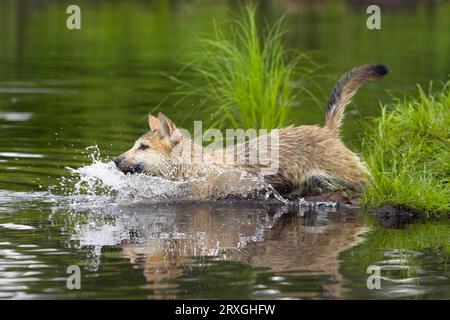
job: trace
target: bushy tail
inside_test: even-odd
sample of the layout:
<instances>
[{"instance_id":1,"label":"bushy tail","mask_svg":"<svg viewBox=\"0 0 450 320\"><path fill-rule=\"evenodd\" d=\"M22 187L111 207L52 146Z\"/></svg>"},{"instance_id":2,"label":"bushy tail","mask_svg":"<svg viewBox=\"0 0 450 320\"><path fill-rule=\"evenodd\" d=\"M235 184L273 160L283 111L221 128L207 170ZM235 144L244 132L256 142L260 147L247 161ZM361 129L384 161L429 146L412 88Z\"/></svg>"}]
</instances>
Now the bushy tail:
<instances>
[{"instance_id":1,"label":"bushy tail","mask_svg":"<svg viewBox=\"0 0 450 320\"><path fill-rule=\"evenodd\" d=\"M385 65L379 64L374 64L370 65L363 65L354 68L343 76L339 81L335 87L328 103L327 108L325 127L334 133L338 135L343 120L345 108L351 101L357 90L361 85L369 81L382 77L388 73L388 69Z\"/></svg>"}]
</instances>

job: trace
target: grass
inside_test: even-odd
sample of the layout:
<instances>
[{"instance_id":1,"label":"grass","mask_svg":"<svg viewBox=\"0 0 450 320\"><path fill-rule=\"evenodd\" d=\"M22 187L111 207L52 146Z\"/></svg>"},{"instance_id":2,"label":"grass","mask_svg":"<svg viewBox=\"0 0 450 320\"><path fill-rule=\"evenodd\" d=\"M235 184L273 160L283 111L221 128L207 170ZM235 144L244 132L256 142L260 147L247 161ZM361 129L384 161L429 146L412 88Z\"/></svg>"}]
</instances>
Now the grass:
<instances>
[{"instance_id":1,"label":"grass","mask_svg":"<svg viewBox=\"0 0 450 320\"><path fill-rule=\"evenodd\" d=\"M214 23L214 35L211 39L203 38L196 42L196 50L188 57L190 62L187 67L198 75L204 85L199 87L182 82L176 79L181 85L181 93L183 97L190 95L197 95L203 103L197 104L197 109L211 114L211 122L208 126L223 129L228 126L245 129L252 128L259 128L270 129L286 125L289 119L292 105L298 102L298 85L294 88L293 83L299 84L310 80L311 75L319 67L312 62L307 55L299 52L291 52L284 47L282 39L284 34L284 17L278 20L272 25L267 25L259 31L256 16L256 9L252 7L245 7L242 15L221 26ZM301 91L307 96L317 101L313 94L306 87L301 87Z\"/></svg>"},{"instance_id":2,"label":"grass","mask_svg":"<svg viewBox=\"0 0 450 320\"><path fill-rule=\"evenodd\" d=\"M450 213L450 186L449 182L450 170L450 81L437 93L433 93L431 87L427 95L419 86L419 95L397 102L392 106L382 106L381 115L374 120L374 124L366 133L362 145L362 155L372 176L371 182L363 190L361 202L369 207L377 207L387 204L406 208L414 212L426 213L427 215Z\"/></svg>"}]
</instances>

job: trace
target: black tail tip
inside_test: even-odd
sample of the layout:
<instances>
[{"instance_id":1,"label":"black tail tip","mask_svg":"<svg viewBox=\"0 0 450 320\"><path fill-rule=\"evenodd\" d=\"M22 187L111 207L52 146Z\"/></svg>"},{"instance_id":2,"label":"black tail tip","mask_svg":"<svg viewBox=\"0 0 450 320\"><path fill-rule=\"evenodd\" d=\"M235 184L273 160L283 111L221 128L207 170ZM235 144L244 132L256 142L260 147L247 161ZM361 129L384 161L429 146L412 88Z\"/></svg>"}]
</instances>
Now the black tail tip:
<instances>
[{"instance_id":1,"label":"black tail tip","mask_svg":"<svg viewBox=\"0 0 450 320\"><path fill-rule=\"evenodd\" d=\"M389 70L386 65L381 64L378 64L374 65L373 69L377 76L383 76L387 74L388 74Z\"/></svg>"}]
</instances>

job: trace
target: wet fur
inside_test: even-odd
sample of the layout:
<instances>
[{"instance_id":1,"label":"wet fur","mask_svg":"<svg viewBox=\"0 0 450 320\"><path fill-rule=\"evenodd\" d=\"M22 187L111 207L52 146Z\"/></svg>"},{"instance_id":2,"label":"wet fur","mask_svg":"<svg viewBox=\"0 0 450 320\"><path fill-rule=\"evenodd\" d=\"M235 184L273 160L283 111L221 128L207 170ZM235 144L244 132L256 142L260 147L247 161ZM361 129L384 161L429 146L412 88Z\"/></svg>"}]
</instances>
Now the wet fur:
<instances>
[{"instance_id":1,"label":"wet fur","mask_svg":"<svg viewBox=\"0 0 450 320\"><path fill-rule=\"evenodd\" d=\"M357 190L363 186L367 173L364 165L357 155L351 151L344 145L339 136L339 132L344 116L345 107L350 103L358 88L367 81L376 79L388 73L387 68L383 65L363 65L353 69L341 78L332 92L327 108L325 126L321 127L315 125L301 126L292 126L279 129L279 168L276 174L265 175L264 179L282 194L295 195L302 195L318 193L331 189L336 185ZM173 156L175 147L181 151L194 146L193 142L183 138L177 128L167 117L160 113L157 118L150 115L148 120L151 130L138 139L132 149L126 152L114 160L118 168L126 173L143 172L179 180L201 174L202 170L208 167L236 167L241 168L250 173L257 174L261 171L261 165L227 164L223 162L223 154L219 152L206 154L202 162L195 162L188 164L180 158L193 156L180 152L178 157ZM230 149L244 147L246 153L254 152L255 141L235 146ZM150 146L142 150L142 145Z\"/></svg>"}]
</instances>

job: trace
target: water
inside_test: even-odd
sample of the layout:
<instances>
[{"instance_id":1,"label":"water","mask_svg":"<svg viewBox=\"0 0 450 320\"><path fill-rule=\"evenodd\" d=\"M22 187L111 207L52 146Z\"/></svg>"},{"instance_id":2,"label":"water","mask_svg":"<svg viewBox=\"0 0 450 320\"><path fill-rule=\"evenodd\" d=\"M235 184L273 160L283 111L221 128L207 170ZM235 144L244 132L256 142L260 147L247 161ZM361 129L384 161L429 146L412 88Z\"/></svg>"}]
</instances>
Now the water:
<instances>
[{"instance_id":1,"label":"water","mask_svg":"<svg viewBox=\"0 0 450 320\"><path fill-rule=\"evenodd\" d=\"M275 298L279 299L354 298L379 299L450 298L449 278L450 224L447 219L424 222L408 218L380 219L362 209L323 203L314 205L298 200L288 202L272 199L216 200L226 190L200 192L203 181L174 182L145 176L125 177L115 169L110 160L130 147L135 138L147 130L146 114L156 106L181 126L191 128L194 118L185 115L198 101L191 99L180 105L172 94L177 86L168 78L181 68L180 60L196 34L212 33L211 17L221 20L228 19L236 8L230 3L124 1L95 3L79 1L83 16L82 31L69 31L64 27L65 7L60 1L0 1L0 298L87 298L159 299L164 298ZM434 4L407 2L384 8L382 31L370 31L365 28L365 8L350 1L336 1L320 5L310 1L288 2L261 2L261 14L273 20L289 5L287 43L289 47L314 52L316 60L326 65L319 81L327 95L339 74L356 64L378 62L386 63L392 71L385 80L365 86L359 93L345 121L344 138L348 145L357 146L359 139L358 122L364 117L376 115L378 103L391 101L390 94L398 96L413 91L416 83L427 85L430 80L445 81L450 71L449 3ZM293 123L323 123L323 109L314 104L300 103ZM81 290L67 290L67 268L71 265L81 266ZM369 290L366 285L369 265L381 267L381 290ZM245 194L242 181L261 187L260 181L249 180L236 173L226 179L241 182L231 184L233 193ZM183 80L195 83L194 74L183 73Z\"/></svg>"}]
</instances>

